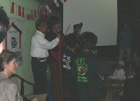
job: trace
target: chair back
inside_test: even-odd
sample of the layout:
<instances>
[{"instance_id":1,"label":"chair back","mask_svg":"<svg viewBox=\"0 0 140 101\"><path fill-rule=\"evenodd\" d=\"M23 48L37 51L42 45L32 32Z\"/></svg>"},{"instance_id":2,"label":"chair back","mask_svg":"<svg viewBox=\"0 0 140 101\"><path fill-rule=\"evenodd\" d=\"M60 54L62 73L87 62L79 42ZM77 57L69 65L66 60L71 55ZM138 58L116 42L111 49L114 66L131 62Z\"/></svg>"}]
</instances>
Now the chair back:
<instances>
[{"instance_id":1,"label":"chair back","mask_svg":"<svg viewBox=\"0 0 140 101\"><path fill-rule=\"evenodd\" d=\"M21 85L20 86L21 90L20 93L22 97L24 94L24 83L26 83L33 86L37 86L36 85L30 82L29 82L23 78L16 74L12 74L10 77L10 79L18 86L16 87L20 87L18 85L17 78L21 81Z\"/></svg>"},{"instance_id":2,"label":"chair back","mask_svg":"<svg viewBox=\"0 0 140 101\"><path fill-rule=\"evenodd\" d=\"M35 97L40 101L46 101L47 97L47 94L43 94L33 95L35 94L31 95L24 95L24 83L26 83L33 86L37 86L36 85L32 83L27 81L18 75L16 74L14 74L10 76L10 78L13 82L14 83L17 85L18 88L18 85L17 78L21 80L21 91L20 92L21 96L28 98L26 99L31 99Z\"/></svg>"},{"instance_id":3,"label":"chair back","mask_svg":"<svg viewBox=\"0 0 140 101\"><path fill-rule=\"evenodd\" d=\"M14 77L10 77L10 80L17 85L18 88L18 84L17 79L14 75Z\"/></svg>"}]
</instances>

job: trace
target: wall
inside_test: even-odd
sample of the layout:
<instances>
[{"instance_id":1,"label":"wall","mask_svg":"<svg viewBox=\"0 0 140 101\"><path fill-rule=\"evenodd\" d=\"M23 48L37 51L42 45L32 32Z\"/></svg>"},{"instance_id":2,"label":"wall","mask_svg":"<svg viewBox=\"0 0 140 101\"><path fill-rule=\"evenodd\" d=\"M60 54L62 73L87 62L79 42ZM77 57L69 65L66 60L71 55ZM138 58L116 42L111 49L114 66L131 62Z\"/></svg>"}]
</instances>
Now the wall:
<instances>
[{"instance_id":1,"label":"wall","mask_svg":"<svg viewBox=\"0 0 140 101\"><path fill-rule=\"evenodd\" d=\"M63 32L66 33L66 31L69 25L70 25L69 29L67 33L68 34L73 32L73 25L82 22L83 24L83 28L82 26L81 32L89 31L93 32L97 35L98 39L97 46L102 46L117 45L117 0L81 0L66 0L68 1L64 3L63 14Z\"/></svg>"},{"instance_id":2,"label":"wall","mask_svg":"<svg viewBox=\"0 0 140 101\"><path fill-rule=\"evenodd\" d=\"M31 68L31 64L30 49L30 41L32 36L35 31L35 26L34 21L30 20L27 20L25 16L25 18L20 17L15 14L11 14L10 9L10 2L11 0L0 0L0 6L3 6L9 17L13 17L15 18L22 19L24 20L23 37L23 65L18 68L17 70L17 74L29 81L32 82L34 82L33 77L32 71ZM38 9L40 4L38 3L34 0L12 0L12 1L16 3L16 4L29 9ZM26 84L25 85L25 94L31 94L33 91L32 87ZM25 10L25 15L26 17L26 13L29 11Z\"/></svg>"}]
</instances>

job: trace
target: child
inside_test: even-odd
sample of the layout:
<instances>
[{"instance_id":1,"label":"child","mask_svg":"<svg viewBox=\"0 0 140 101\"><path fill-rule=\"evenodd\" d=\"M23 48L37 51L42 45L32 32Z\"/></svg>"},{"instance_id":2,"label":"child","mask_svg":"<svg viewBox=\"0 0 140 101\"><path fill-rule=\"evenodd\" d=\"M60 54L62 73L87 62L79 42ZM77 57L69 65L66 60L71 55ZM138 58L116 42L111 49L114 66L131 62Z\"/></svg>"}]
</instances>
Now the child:
<instances>
[{"instance_id":1,"label":"child","mask_svg":"<svg viewBox=\"0 0 140 101\"><path fill-rule=\"evenodd\" d=\"M73 83L74 84L72 75L71 74L72 65L73 59L76 53L75 52L77 48L78 42L76 36L74 34L70 34L66 36L65 39L66 48L63 53L62 60L62 64L63 70L62 68L63 72L63 84L64 88L65 88L69 91L72 96L71 100L69 101L74 101L74 97L73 99L74 95L75 90L74 92L74 87Z\"/></svg>"},{"instance_id":2,"label":"child","mask_svg":"<svg viewBox=\"0 0 140 101\"><path fill-rule=\"evenodd\" d=\"M125 64L124 63L123 61L119 61L118 65L113 74L112 79L118 79L125 80L126 79L125 72L123 68Z\"/></svg>"},{"instance_id":3,"label":"child","mask_svg":"<svg viewBox=\"0 0 140 101\"><path fill-rule=\"evenodd\" d=\"M72 69L74 69L72 73L74 76L76 90L76 94L77 100L75 101L99 101L99 96L100 90L99 92L100 79L99 75L111 75L113 72L111 68L105 64L104 63L97 55L93 54L92 50L94 50L97 42L97 36L93 34L95 33L89 32L84 32L80 37L80 46L81 52L78 53L75 57L73 63Z\"/></svg>"}]
</instances>

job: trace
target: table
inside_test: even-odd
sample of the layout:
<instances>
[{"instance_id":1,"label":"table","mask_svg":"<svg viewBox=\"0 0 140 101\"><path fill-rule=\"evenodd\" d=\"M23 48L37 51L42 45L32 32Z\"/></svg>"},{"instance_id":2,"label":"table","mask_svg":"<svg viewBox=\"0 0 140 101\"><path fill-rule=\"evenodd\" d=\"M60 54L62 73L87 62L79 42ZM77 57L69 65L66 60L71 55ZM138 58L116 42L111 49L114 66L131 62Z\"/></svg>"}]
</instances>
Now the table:
<instances>
[{"instance_id":1,"label":"table","mask_svg":"<svg viewBox=\"0 0 140 101\"><path fill-rule=\"evenodd\" d=\"M105 81L105 82L104 86L107 91L106 97L106 101L112 101L112 93L115 92L120 92L123 88L125 80L121 80L117 79L106 78Z\"/></svg>"}]
</instances>

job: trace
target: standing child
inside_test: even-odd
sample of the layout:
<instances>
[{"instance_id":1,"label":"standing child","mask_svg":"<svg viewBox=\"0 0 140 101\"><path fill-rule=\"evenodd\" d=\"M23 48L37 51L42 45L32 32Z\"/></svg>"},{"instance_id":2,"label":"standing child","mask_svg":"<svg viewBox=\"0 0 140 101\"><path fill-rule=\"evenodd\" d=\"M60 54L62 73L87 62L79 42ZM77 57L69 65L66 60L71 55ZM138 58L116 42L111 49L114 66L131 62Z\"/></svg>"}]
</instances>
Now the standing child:
<instances>
[{"instance_id":1,"label":"standing child","mask_svg":"<svg viewBox=\"0 0 140 101\"><path fill-rule=\"evenodd\" d=\"M73 83L74 85L73 78L71 72L72 67L73 59L76 53L75 52L77 48L78 43L76 42L78 42L77 39L74 34L70 34L66 36L65 39L66 48L63 54L62 59L62 63L63 67L62 65L63 69L63 84L64 88L66 88L70 93L72 97L70 101L74 101L74 87Z\"/></svg>"},{"instance_id":2,"label":"standing child","mask_svg":"<svg viewBox=\"0 0 140 101\"><path fill-rule=\"evenodd\" d=\"M104 63L97 55L93 54L92 50L95 49L95 46L97 42L97 37L94 33L90 32L84 32L80 37L80 46L81 52L78 53L75 57L72 68L74 69L73 71L74 79L75 77L76 94L77 100L75 101L99 101L99 96L100 90L99 92L100 79L99 75L111 75L113 71L110 67L105 64Z\"/></svg>"}]
</instances>

